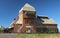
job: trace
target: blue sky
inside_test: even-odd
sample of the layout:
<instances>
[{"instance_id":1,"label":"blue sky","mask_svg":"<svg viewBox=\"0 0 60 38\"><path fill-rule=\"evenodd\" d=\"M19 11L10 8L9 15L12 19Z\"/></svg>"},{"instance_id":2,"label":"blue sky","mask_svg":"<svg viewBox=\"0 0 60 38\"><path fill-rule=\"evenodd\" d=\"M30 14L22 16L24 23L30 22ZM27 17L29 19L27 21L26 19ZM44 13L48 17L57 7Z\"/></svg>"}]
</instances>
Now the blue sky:
<instances>
[{"instance_id":1,"label":"blue sky","mask_svg":"<svg viewBox=\"0 0 60 38\"><path fill-rule=\"evenodd\" d=\"M45 15L49 17L49 18L53 18L58 25L59 30L60 28L60 0L0 0L0 25L5 26L3 27L8 27L14 19L15 18L19 17L18 16L18 13L19 11L25 3L28 3L36 8L37 15Z\"/></svg>"}]
</instances>

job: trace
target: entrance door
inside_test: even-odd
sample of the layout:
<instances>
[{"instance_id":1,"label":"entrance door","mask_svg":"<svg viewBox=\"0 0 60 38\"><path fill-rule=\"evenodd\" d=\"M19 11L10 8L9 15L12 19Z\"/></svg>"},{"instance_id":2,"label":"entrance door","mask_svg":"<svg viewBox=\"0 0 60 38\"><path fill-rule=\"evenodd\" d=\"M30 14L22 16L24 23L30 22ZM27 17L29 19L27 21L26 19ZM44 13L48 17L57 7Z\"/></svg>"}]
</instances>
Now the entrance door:
<instances>
[{"instance_id":1,"label":"entrance door","mask_svg":"<svg viewBox=\"0 0 60 38\"><path fill-rule=\"evenodd\" d=\"M26 33L31 33L31 29L29 28L28 27Z\"/></svg>"},{"instance_id":2,"label":"entrance door","mask_svg":"<svg viewBox=\"0 0 60 38\"><path fill-rule=\"evenodd\" d=\"M31 33L31 30L32 26L26 26L26 30L27 28L26 33Z\"/></svg>"}]
</instances>

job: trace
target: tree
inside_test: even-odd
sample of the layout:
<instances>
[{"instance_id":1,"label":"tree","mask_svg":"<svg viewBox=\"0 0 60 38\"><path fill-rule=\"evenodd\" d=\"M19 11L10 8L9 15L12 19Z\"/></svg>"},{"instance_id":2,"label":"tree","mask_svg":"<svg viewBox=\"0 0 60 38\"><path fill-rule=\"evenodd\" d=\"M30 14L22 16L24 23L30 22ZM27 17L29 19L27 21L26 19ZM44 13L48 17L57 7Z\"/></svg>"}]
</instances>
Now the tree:
<instances>
[{"instance_id":1,"label":"tree","mask_svg":"<svg viewBox=\"0 0 60 38\"><path fill-rule=\"evenodd\" d=\"M1 34L4 29L4 27L2 26L0 26L0 32Z\"/></svg>"}]
</instances>

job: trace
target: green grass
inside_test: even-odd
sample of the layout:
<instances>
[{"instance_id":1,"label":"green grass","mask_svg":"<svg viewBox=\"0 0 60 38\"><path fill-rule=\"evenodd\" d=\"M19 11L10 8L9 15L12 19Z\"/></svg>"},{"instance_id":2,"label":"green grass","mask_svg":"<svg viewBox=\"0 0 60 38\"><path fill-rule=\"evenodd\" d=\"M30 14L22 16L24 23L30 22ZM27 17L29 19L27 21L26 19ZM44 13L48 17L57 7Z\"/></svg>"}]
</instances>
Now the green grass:
<instances>
[{"instance_id":1,"label":"green grass","mask_svg":"<svg viewBox=\"0 0 60 38\"><path fill-rule=\"evenodd\" d=\"M60 34L19 34L18 33L17 38L60 38Z\"/></svg>"}]
</instances>

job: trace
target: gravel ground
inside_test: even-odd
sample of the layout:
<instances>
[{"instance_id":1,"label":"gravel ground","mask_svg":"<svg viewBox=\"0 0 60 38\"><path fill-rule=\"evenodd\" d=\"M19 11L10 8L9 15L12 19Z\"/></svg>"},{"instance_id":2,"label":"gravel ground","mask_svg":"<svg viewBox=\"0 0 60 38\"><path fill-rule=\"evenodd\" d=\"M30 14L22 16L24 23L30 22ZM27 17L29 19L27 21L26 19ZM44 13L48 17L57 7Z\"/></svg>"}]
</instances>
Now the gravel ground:
<instances>
[{"instance_id":1,"label":"gravel ground","mask_svg":"<svg viewBox=\"0 0 60 38\"><path fill-rule=\"evenodd\" d=\"M1 33L0 36L0 38L16 38L17 34L11 33Z\"/></svg>"}]
</instances>

